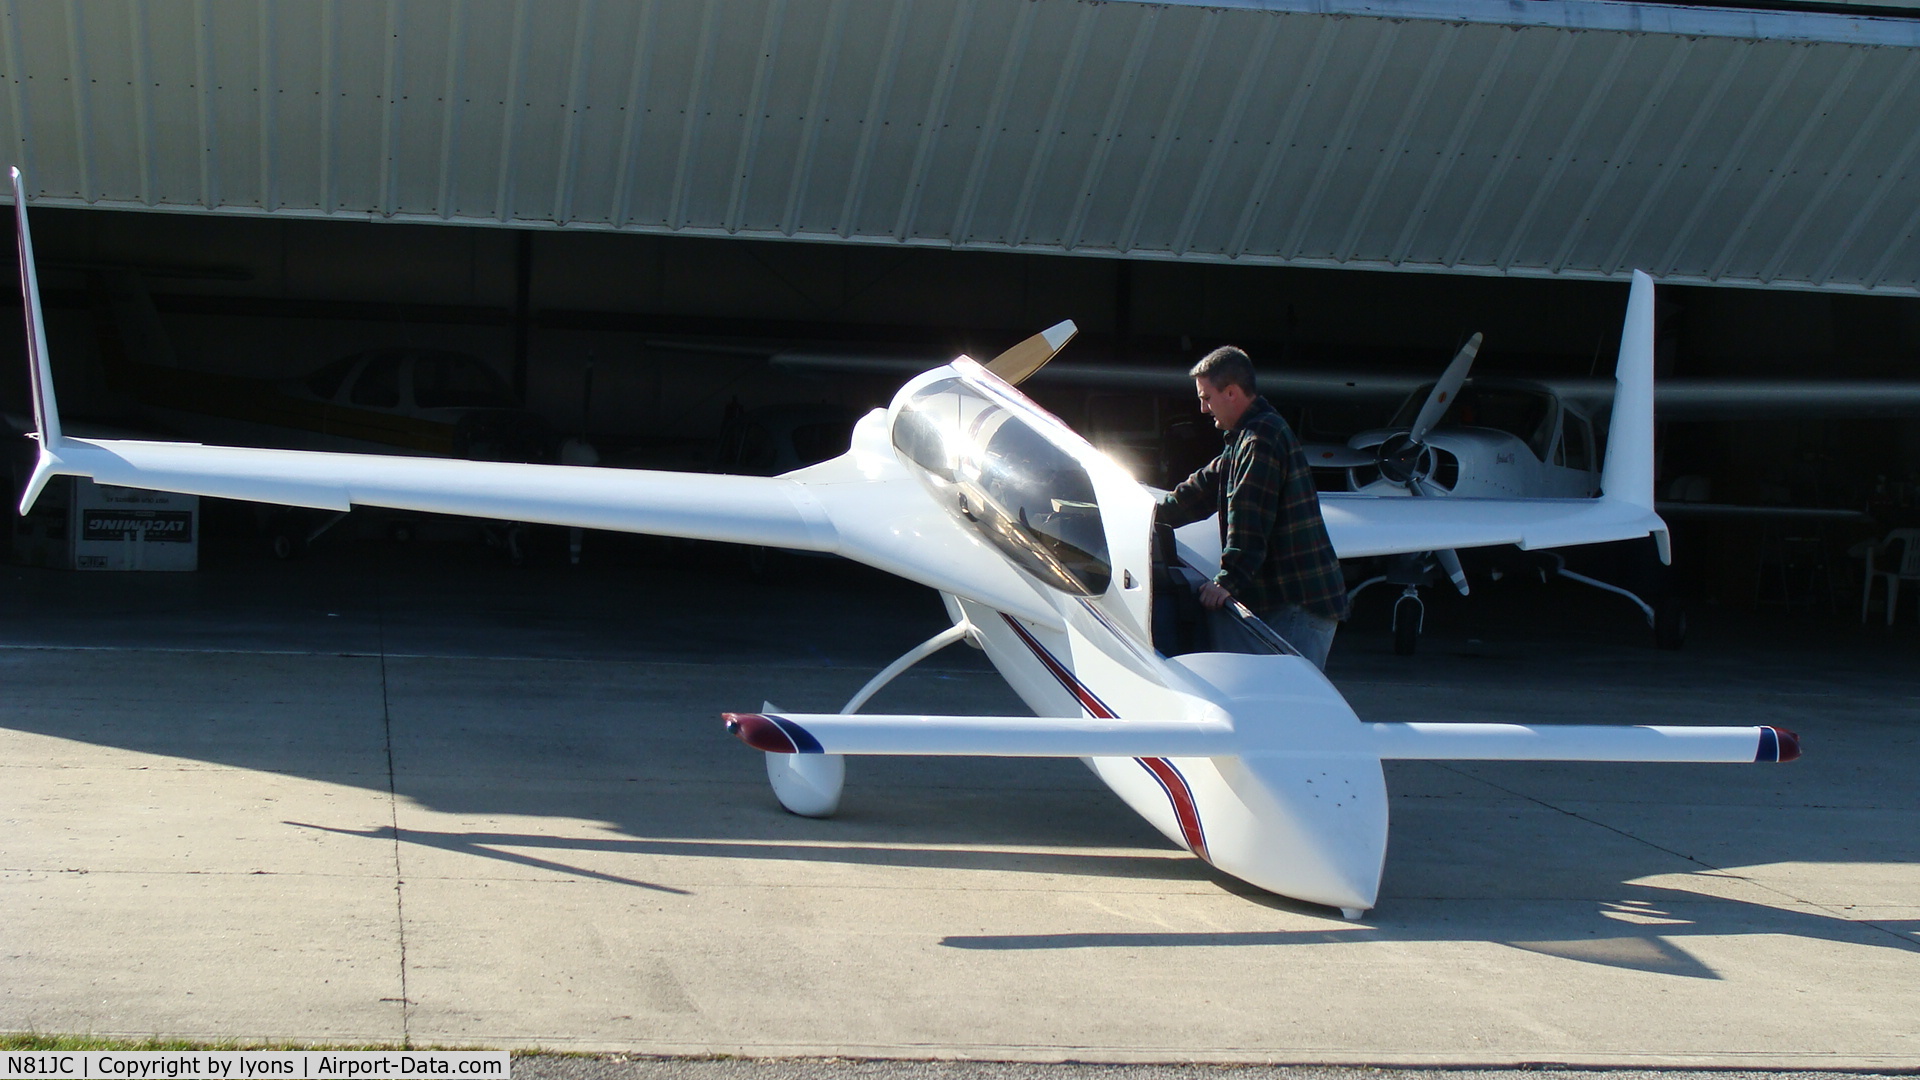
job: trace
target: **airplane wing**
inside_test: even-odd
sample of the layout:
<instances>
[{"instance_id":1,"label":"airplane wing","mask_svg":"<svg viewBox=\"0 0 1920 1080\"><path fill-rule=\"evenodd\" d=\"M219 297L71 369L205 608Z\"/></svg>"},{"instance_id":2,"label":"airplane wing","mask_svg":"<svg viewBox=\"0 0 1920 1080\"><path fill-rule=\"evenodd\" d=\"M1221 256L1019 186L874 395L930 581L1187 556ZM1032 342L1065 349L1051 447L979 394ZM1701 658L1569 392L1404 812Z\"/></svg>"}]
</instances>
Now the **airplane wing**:
<instances>
[{"instance_id":1,"label":"airplane wing","mask_svg":"<svg viewBox=\"0 0 1920 1080\"><path fill-rule=\"evenodd\" d=\"M1058 612L996 552L954 523L889 453L874 453L871 443L886 440L878 412L863 423L863 444L841 458L785 477L757 477L246 448L124 440L45 439L34 476L21 503L23 514L52 475L86 476L97 483L340 511L362 506L679 537L839 554L937 589L968 597L1050 626L1059 622ZM51 407L50 384L42 398Z\"/></svg>"},{"instance_id":2,"label":"airplane wing","mask_svg":"<svg viewBox=\"0 0 1920 1080\"><path fill-rule=\"evenodd\" d=\"M1461 498L1409 498L1361 502L1335 494L1322 495L1321 504L1336 551L1343 557L1514 544L1524 548L1562 547L1654 536L1663 562L1671 560L1667 527L1654 508L1654 287L1650 275L1634 270L1616 368L1612 415L1598 498L1506 500Z\"/></svg>"},{"instance_id":3,"label":"airplane wing","mask_svg":"<svg viewBox=\"0 0 1920 1080\"><path fill-rule=\"evenodd\" d=\"M852 448L842 457L781 477L630 471L584 467L229 447L133 440L69 438L63 434L55 397L21 175L12 169L38 461L19 506L24 515L53 476L79 476L104 484L339 511L364 506L690 538L834 553L1049 626L1060 625L1058 611L985 540L959 526L900 464L888 441L882 412L872 413L856 427Z\"/></svg>"},{"instance_id":4,"label":"airplane wing","mask_svg":"<svg viewBox=\"0 0 1920 1080\"><path fill-rule=\"evenodd\" d=\"M1616 373L1613 407L1599 497L1587 499L1408 498L1325 492L1318 499L1336 554L1346 558L1505 545L1529 549L1562 547L1654 537L1663 561L1669 560L1668 529L1654 505L1653 404L1653 281L1646 273L1634 271ZM1202 560L1217 563L1220 550L1216 525L1205 521L1179 529L1180 539Z\"/></svg>"},{"instance_id":5,"label":"airplane wing","mask_svg":"<svg viewBox=\"0 0 1920 1080\"><path fill-rule=\"evenodd\" d=\"M1210 756L1237 753L1232 726L1224 721L1193 720L1151 721L1069 717L963 716L855 714L723 713L726 729L759 750L789 754L1017 756L1044 757L1133 757Z\"/></svg>"},{"instance_id":6,"label":"airplane wing","mask_svg":"<svg viewBox=\"0 0 1920 1080\"><path fill-rule=\"evenodd\" d=\"M1342 558L1514 544L1523 549L1553 548L1634 539L1654 534L1663 537L1667 526L1653 509L1605 499L1418 499L1323 493L1320 498L1321 508L1335 551Z\"/></svg>"}]
</instances>

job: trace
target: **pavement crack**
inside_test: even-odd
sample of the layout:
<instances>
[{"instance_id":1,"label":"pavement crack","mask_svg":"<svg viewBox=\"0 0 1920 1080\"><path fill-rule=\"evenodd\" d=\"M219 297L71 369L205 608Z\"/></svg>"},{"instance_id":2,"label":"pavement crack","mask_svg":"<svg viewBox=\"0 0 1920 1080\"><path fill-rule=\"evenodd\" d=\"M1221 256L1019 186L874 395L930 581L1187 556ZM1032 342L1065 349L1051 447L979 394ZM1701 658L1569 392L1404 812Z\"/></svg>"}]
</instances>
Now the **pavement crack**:
<instances>
[{"instance_id":1,"label":"pavement crack","mask_svg":"<svg viewBox=\"0 0 1920 1080\"><path fill-rule=\"evenodd\" d=\"M386 761L392 845L398 955L399 993L398 998L383 998L382 1001L397 1001L401 1009L401 1040L403 1047L411 1048L410 1029L412 1003L408 987L407 929L404 906L404 878L402 866L402 846L398 814L397 776L395 768L387 654L384 634L385 616L384 589L376 587L376 616L384 752Z\"/></svg>"}]
</instances>

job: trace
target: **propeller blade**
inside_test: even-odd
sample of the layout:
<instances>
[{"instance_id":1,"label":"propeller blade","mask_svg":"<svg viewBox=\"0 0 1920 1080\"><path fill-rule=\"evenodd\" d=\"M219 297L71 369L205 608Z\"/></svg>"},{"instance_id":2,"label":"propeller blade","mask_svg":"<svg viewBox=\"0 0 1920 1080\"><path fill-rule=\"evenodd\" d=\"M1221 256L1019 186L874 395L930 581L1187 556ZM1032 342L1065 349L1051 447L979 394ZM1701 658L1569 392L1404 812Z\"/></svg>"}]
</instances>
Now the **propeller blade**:
<instances>
[{"instance_id":1,"label":"propeller blade","mask_svg":"<svg viewBox=\"0 0 1920 1080\"><path fill-rule=\"evenodd\" d=\"M1070 320L1066 320L1024 340L1008 349L985 365L989 371L1011 384L1017 385L1044 366L1077 332L1077 326Z\"/></svg>"},{"instance_id":2,"label":"propeller blade","mask_svg":"<svg viewBox=\"0 0 1920 1080\"><path fill-rule=\"evenodd\" d=\"M1306 444L1303 448L1311 468L1347 468L1374 465L1377 455L1368 451L1355 449L1339 444Z\"/></svg>"},{"instance_id":3,"label":"propeller blade","mask_svg":"<svg viewBox=\"0 0 1920 1080\"><path fill-rule=\"evenodd\" d=\"M1417 442L1423 441L1429 430L1440 421L1467 377L1483 338L1481 333L1475 332L1455 356L1437 383L1418 415L1411 429L1411 438Z\"/></svg>"},{"instance_id":4,"label":"propeller blade","mask_svg":"<svg viewBox=\"0 0 1920 1080\"><path fill-rule=\"evenodd\" d=\"M1449 576L1452 582L1462 596L1468 595L1470 590L1468 581L1456 550L1451 549L1443 549L1434 551L1436 559Z\"/></svg>"},{"instance_id":5,"label":"propeller blade","mask_svg":"<svg viewBox=\"0 0 1920 1080\"><path fill-rule=\"evenodd\" d=\"M1470 586L1457 552L1452 549L1440 549L1432 552L1435 559L1448 576L1461 595L1469 595ZM1429 487L1424 481L1417 477L1410 477L1406 483L1411 494L1416 497L1444 497L1445 493Z\"/></svg>"}]
</instances>

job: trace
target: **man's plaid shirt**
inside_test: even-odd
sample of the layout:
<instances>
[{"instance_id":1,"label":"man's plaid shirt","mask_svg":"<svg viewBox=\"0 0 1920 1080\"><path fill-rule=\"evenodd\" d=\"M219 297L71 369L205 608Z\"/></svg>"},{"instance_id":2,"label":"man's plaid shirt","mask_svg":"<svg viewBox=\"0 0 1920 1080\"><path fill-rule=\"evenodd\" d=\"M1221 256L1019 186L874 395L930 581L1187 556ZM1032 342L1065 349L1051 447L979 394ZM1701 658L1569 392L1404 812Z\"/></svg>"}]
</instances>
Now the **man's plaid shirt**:
<instances>
[{"instance_id":1,"label":"man's plaid shirt","mask_svg":"<svg viewBox=\"0 0 1920 1080\"><path fill-rule=\"evenodd\" d=\"M1289 426L1264 397L1255 397L1235 428L1226 433L1223 452L1162 498L1157 519L1175 527L1203 519L1226 505L1221 520L1223 554L1216 582L1255 613L1268 613L1292 603L1327 618L1344 619L1348 611L1344 578L1324 524L1304 453Z\"/></svg>"}]
</instances>

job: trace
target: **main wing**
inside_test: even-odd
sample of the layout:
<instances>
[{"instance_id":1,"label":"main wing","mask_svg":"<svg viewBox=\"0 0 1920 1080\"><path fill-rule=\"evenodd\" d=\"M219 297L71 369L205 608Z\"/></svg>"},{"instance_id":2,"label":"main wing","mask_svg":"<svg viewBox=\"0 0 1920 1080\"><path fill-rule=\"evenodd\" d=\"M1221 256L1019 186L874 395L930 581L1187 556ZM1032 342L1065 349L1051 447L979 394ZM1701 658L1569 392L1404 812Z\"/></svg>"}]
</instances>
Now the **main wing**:
<instances>
[{"instance_id":1,"label":"main wing","mask_svg":"<svg viewBox=\"0 0 1920 1080\"><path fill-rule=\"evenodd\" d=\"M1319 497L1323 516L1337 555L1344 558L1513 544L1525 549L1549 548L1634 539L1652 534L1664 544L1666 525L1654 510L1611 499L1545 499L1401 498L1326 492Z\"/></svg>"},{"instance_id":2,"label":"main wing","mask_svg":"<svg viewBox=\"0 0 1920 1080\"><path fill-rule=\"evenodd\" d=\"M61 433L20 172L13 169L18 249L39 457L19 507L26 514L52 476L75 476L104 484L339 511L361 506L650 534L834 553L1050 626L1059 624L1059 613L998 552L955 522L897 460L887 439L883 414L874 412L857 425L853 445L843 457L778 478L212 446L169 442L68 438Z\"/></svg>"}]
</instances>

